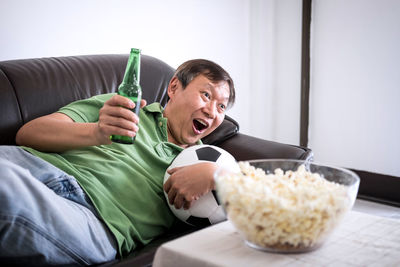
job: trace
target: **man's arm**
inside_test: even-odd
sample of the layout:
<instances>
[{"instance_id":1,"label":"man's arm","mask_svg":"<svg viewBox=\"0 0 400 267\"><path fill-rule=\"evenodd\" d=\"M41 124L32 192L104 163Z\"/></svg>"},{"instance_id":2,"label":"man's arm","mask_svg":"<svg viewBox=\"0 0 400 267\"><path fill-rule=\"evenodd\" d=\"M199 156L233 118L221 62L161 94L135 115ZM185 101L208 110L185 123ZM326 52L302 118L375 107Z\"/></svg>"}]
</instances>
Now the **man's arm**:
<instances>
[{"instance_id":1,"label":"man's arm","mask_svg":"<svg viewBox=\"0 0 400 267\"><path fill-rule=\"evenodd\" d=\"M51 152L61 152L70 149L87 145L95 145L95 139L90 137L92 137L96 127L96 123L75 123L71 118L64 114L60 113L54 113L33 120L22 126L16 136L16 144L26 146L42 151Z\"/></svg>"},{"instance_id":2,"label":"man's arm","mask_svg":"<svg viewBox=\"0 0 400 267\"><path fill-rule=\"evenodd\" d=\"M182 167L177 167L170 170L167 172L171 175L164 185L164 190L168 195L169 203L178 209L182 207L186 209L190 208L194 201L215 188L214 173L217 168L217 164L210 162L204 162Z\"/></svg>"},{"instance_id":3,"label":"man's arm","mask_svg":"<svg viewBox=\"0 0 400 267\"><path fill-rule=\"evenodd\" d=\"M99 111L99 121L92 123L76 123L71 118L64 114L60 113L55 113L34 119L21 127L16 136L16 144L26 146L42 151L51 152L60 152L81 147L97 145L110 144L111 140L109 139L110 135L117 134L115 135L135 136L138 128L139 117L134 113L126 108L133 109L135 105L132 101L127 98L117 95L112 96ZM146 101L142 99L141 107L145 106Z\"/></svg>"}]
</instances>

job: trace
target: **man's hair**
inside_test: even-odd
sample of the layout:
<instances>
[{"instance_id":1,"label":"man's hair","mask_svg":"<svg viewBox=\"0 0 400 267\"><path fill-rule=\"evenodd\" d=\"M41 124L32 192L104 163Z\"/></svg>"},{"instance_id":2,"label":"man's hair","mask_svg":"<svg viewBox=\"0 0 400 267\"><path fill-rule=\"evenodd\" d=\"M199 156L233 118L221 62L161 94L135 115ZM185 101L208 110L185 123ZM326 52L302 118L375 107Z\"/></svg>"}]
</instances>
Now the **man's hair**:
<instances>
[{"instance_id":1,"label":"man's hair","mask_svg":"<svg viewBox=\"0 0 400 267\"><path fill-rule=\"evenodd\" d=\"M228 72L224 70L221 66L211 61L203 59L194 59L185 62L179 66L174 75L178 78L182 85L183 89L195 78L199 75L203 75L211 81L214 82L226 81L228 83L230 92L228 101L227 108L231 107L235 101L235 90L233 81Z\"/></svg>"}]
</instances>

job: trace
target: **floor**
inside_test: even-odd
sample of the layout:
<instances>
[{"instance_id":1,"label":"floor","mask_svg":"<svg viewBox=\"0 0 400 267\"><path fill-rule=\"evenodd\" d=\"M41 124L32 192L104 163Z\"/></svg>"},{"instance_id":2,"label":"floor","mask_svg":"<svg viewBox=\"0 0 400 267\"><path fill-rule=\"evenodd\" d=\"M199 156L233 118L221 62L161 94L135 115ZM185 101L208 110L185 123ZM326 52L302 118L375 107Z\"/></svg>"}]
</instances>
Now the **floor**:
<instances>
[{"instance_id":1,"label":"floor","mask_svg":"<svg viewBox=\"0 0 400 267\"><path fill-rule=\"evenodd\" d=\"M386 205L381 204L369 201L358 199L357 199L354 206L353 205L353 210L366 213L389 218L396 219L400 220L400 208L392 206Z\"/></svg>"}]
</instances>

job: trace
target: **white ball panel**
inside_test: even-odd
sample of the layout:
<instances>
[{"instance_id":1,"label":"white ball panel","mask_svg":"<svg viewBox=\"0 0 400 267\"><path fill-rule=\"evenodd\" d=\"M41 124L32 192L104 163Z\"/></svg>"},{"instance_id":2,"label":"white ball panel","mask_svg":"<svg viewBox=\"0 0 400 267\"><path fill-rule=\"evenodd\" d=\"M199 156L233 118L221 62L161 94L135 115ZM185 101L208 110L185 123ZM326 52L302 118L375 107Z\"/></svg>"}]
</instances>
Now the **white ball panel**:
<instances>
[{"instance_id":1,"label":"white ball panel","mask_svg":"<svg viewBox=\"0 0 400 267\"><path fill-rule=\"evenodd\" d=\"M225 220L226 219L226 215L224 211L222 206L217 206L217 207L212 213L209 217L211 224L214 224Z\"/></svg>"},{"instance_id":2,"label":"white ball panel","mask_svg":"<svg viewBox=\"0 0 400 267\"><path fill-rule=\"evenodd\" d=\"M215 199L213 193L209 192L194 202L192 206L189 210L190 214L194 216L199 217L205 218L209 217L218 205Z\"/></svg>"}]
</instances>

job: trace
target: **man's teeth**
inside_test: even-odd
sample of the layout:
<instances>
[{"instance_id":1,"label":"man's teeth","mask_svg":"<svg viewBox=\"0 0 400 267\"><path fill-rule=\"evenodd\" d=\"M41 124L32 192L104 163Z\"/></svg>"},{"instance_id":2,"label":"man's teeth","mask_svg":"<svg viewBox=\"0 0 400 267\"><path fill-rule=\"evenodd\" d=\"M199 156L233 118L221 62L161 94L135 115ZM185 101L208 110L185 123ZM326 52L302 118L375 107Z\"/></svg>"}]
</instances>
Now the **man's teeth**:
<instances>
[{"instance_id":1,"label":"man's teeth","mask_svg":"<svg viewBox=\"0 0 400 267\"><path fill-rule=\"evenodd\" d=\"M204 126L207 127L207 124L206 123L199 120L195 120Z\"/></svg>"}]
</instances>

